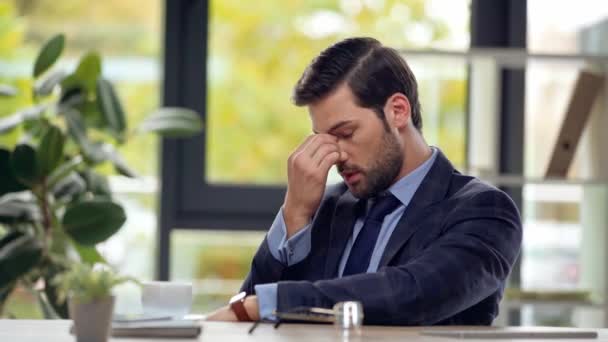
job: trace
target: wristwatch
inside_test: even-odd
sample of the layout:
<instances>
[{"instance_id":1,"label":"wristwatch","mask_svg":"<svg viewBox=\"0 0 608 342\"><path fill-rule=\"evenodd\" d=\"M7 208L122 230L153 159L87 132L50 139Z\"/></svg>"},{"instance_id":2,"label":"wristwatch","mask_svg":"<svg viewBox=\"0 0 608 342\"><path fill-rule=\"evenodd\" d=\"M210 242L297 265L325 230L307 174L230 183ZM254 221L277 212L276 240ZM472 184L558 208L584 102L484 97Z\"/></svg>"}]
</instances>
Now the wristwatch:
<instances>
[{"instance_id":1,"label":"wristwatch","mask_svg":"<svg viewBox=\"0 0 608 342\"><path fill-rule=\"evenodd\" d=\"M236 295L231 298L229 302L230 308L234 312L236 316L239 321L252 321L248 314L244 306L244 302L247 295L247 293L243 291Z\"/></svg>"}]
</instances>

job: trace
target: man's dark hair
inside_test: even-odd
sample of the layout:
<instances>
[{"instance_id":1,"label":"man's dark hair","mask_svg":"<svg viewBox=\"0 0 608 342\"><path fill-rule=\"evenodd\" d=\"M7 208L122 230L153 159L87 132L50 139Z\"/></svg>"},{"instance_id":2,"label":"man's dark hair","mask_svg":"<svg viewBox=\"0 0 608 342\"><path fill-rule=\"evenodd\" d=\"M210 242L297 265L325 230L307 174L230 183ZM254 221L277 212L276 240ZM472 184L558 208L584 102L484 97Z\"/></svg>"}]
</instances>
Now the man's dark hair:
<instances>
[{"instance_id":1,"label":"man's dark hair","mask_svg":"<svg viewBox=\"0 0 608 342\"><path fill-rule=\"evenodd\" d=\"M293 102L299 106L309 105L324 98L344 82L348 85L353 94L358 105L362 107L372 109L386 125L386 120L383 109L387 99L392 95L398 92L404 94L410 102L412 123L421 132L422 124L416 79L406 62L396 50L383 46L378 40L371 38L349 38L332 45L315 58L305 70L294 89L293 96Z\"/></svg>"}]
</instances>

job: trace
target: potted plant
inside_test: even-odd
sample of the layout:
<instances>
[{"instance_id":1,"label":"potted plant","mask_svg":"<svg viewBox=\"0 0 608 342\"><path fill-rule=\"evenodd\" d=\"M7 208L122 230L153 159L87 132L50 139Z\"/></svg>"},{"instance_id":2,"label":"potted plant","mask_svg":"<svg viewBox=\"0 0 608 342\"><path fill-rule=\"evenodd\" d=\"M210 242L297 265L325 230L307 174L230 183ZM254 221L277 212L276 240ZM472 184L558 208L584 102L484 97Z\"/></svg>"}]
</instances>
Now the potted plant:
<instances>
[{"instance_id":1,"label":"potted plant","mask_svg":"<svg viewBox=\"0 0 608 342\"><path fill-rule=\"evenodd\" d=\"M67 299L70 317L73 321L73 333L78 341L97 342L106 342L109 336L115 298L112 294L113 287L128 281L138 282L131 278L118 276L113 270L106 265L100 264L93 266L86 264L74 264L70 270L59 275L52 281L58 289L58 300L63 303Z\"/></svg>"},{"instance_id":2,"label":"potted plant","mask_svg":"<svg viewBox=\"0 0 608 342\"><path fill-rule=\"evenodd\" d=\"M119 97L113 85L102 73L101 57L95 52L90 52L81 57L75 69L67 72L52 67L63 52L65 39L64 35L57 35L48 41L41 49L33 65L32 79L26 89L18 89L6 84L0 84L0 114L3 101L21 91L31 95L31 106L0 118L0 137L14 137L15 143L0 147L0 317L7 299L16 286L36 291L46 317L68 317L67 305L58 301L57 289L50 280L69 270L70 261L90 264L105 262L95 247L116 233L126 220L126 214L122 206L114 200L108 181L108 164L117 173L126 177L136 177L118 151L118 147L125 144L136 134L152 132L171 137L184 137L200 134L202 122L198 113L182 108L160 108L152 113L137 127L130 129Z\"/></svg>"}]
</instances>

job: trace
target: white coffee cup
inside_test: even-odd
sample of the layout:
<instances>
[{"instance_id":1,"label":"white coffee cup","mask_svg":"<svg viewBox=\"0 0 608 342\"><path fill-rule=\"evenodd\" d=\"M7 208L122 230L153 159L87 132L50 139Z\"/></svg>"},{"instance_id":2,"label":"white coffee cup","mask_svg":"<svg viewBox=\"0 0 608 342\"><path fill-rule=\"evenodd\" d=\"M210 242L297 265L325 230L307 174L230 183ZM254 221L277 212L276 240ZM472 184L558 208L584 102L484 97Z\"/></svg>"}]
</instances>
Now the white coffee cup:
<instances>
[{"instance_id":1,"label":"white coffee cup","mask_svg":"<svg viewBox=\"0 0 608 342\"><path fill-rule=\"evenodd\" d=\"M190 312L193 299L192 283L183 282L152 281L147 281L142 283L142 308L144 314L161 315L170 316L176 318L182 318Z\"/></svg>"}]
</instances>

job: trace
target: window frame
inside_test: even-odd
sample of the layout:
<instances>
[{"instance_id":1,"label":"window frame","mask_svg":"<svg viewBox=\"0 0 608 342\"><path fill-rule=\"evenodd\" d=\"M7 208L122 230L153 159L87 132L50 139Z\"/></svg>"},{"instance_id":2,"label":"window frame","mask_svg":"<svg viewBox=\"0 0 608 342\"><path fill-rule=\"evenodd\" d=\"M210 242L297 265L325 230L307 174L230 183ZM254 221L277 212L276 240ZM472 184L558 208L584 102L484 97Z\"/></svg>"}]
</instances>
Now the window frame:
<instances>
[{"instance_id":1,"label":"window frame","mask_svg":"<svg viewBox=\"0 0 608 342\"><path fill-rule=\"evenodd\" d=\"M161 143L160 210L157 265L157 279L169 279L170 235L173 229L223 229L256 230L264 229L271 223L283 199L285 186L218 185L206 183L205 171L206 131L194 137L187 139L164 138ZM207 91L207 51L209 0L167 0L165 4L163 105L187 107L197 111L206 124L207 115L206 105Z\"/></svg>"}]
</instances>

